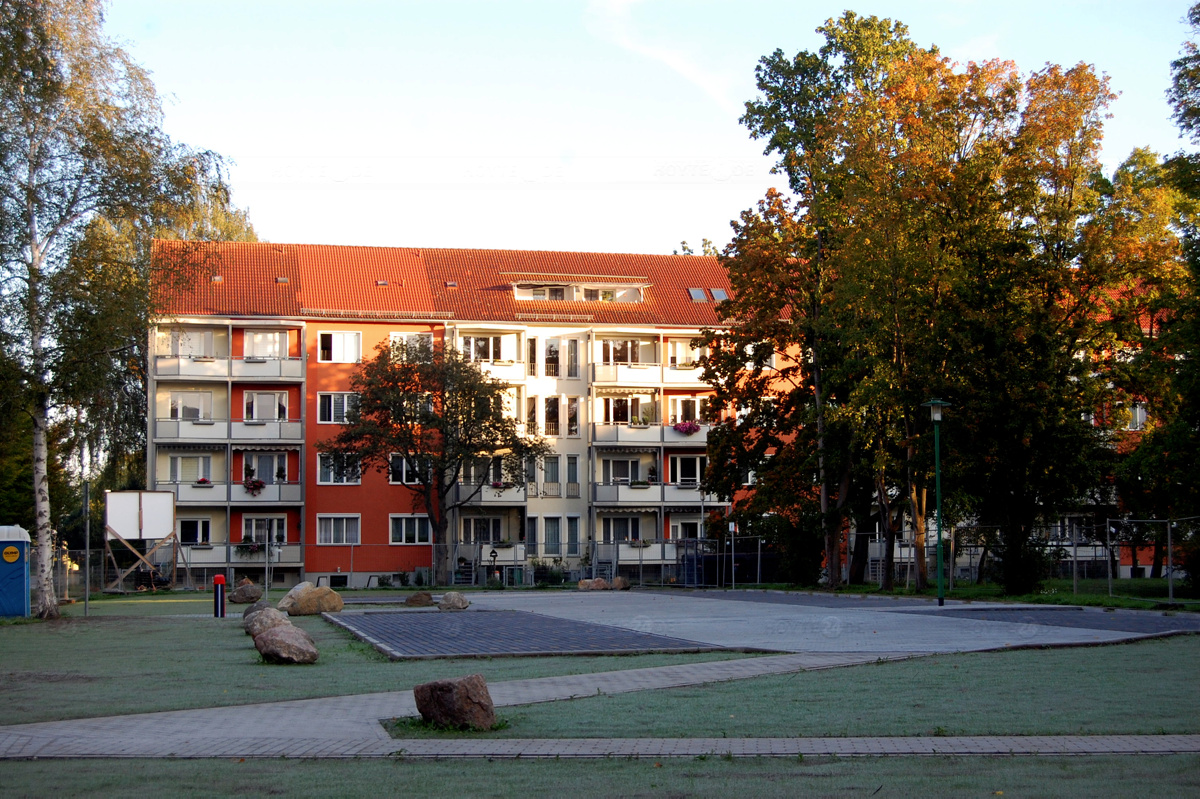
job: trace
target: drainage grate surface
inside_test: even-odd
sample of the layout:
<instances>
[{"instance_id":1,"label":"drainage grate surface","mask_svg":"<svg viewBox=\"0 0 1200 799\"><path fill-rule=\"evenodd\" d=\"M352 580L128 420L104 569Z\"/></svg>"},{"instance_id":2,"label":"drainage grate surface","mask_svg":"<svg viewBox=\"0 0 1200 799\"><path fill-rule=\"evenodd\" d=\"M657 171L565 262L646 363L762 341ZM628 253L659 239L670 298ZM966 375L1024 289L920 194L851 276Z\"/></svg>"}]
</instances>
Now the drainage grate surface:
<instances>
[{"instance_id":1,"label":"drainage grate surface","mask_svg":"<svg viewBox=\"0 0 1200 799\"><path fill-rule=\"evenodd\" d=\"M569 620L520 611L498 611L425 612L411 611L326 614L325 618L345 628L394 659L413 658L563 654L627 654L632 653L718 651L724 647L593 623Z\"/></svg>"}]
</instances>

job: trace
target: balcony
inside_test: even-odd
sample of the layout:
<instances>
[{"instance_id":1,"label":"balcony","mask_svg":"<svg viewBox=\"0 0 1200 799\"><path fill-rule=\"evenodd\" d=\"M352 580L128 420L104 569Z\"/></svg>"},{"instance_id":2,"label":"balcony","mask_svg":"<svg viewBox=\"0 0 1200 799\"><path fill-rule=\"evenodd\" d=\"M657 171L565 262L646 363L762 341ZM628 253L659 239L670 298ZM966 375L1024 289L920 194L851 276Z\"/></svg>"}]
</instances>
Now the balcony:
<instances>
[{"instance_id":1,"label":"balcony","mask_svg":"<svg viewBox=\"0 0 1200 799\"><path fill-rule=\"evenodd\" d=\"M702 379L703 367L697 362L670 365L663 370L662 383L675 387L709 387Z\"/></svg>"},{"instance_id":2,"label":"balcony","mask_svg":"<svg viewBox=\"0 0 1200 799\"><path fill-rule=\"evenodd\" d=\"M288 379L299 379L304 377L304 361L299 358L261 358L249 356L231 359L232 373L233 378L247 378L257 380Z\"/></svg>"},{"instance_id":3,"label":"balcony","mask_svg":"<svg viewBox=\"0 0 1200 799\"><path fill-rule=\"evenodd\" d=\"M524 484L492 483L486 483L482 485L470 483L461 483L456 486L457 494L456 501L465 503L471 506L508 506L525 503L526 499L526 489Z\"/></svg>"},{"instance_id":4,"label":"balcony","mask_svg":"<svg viewBox=\"0 0 1200 799\"><path fill-rule=\"evenodd\" d=\"M224 378L228 376L230 359L226 356L217 357L209 356L191 356L155 355L154 368L156 377L185 377L192 378L197 377Z\"/></svg>"},{"instance_id":5,"label":"balcony","mask_svg":"<svg viewBox=\"0 0 1200 799\"><path fill-rule=\"evenodd\" d=\"M658 385L662 371L659 363L612 363L610 364L593 364L593 382L599 384L610 384L640 386L647 385Z\"/></svg>"},{"instance_id":6,"label":"balcony","mask_svg":"<svg viewBox=\"0 0 1200 799\"><path fill-rule=\"evenodd\" d=\"M266 441L301 441L304 436L303 422L297 419L285 420L255 420L235 419L232 423L232 438L239 440Z\"/></svg>"},{"instance_id":7,"label":"balcony","mask_svg":"<svg viewBox=\"0 0 1200 799\"><path fill-rule=\"evenodd\" d=\"M597 562L615 562L622 565L655 565L672 564L677 562L677 545L672 541L644 539L638 542L622 541L611 543L597 543L595 549L595 558Z\"/></svg>"},{"instance_id":8,"label":"balcony","mask_svg":"<svg viewBox=\"0 0 1200 799\"><path fill-rule=\"evenodd\" d=\"M268 561L266 544L260 544L255 548L249 546L227 542L217 542L210 544L182 544L177 549L177 566L181 568L191 567L196 568L231 565L238 566L265 566ZM301 566L303 562L303 546L297 544L271 544L269 561L272 566Z\"/></svg>"},{"instance_id":9,"label":"balcony","mask_svg":"<svg viewBox=\"0 0 1200 799\"><path fill-rule=\"evenodd\" d=\"M181 419L166 418L155 420L155 438L162 440L170 439L211 441L228 439L230 426L228 420L222 419Z\"/></svg>"},{"instance_id":10,"label":"balcony","mask_svg":"<svg viewBox=\"0 0 1200 799\"><path fill-rule=\"evenodd\" d=\"M711 425L698 423L699 430L689 434L678 430L672 425L663 425L663 441L668 444L682 445L707 446L707 435Z\"/></svg>"},{"instance_id":11,"label":"balcony","mask_svg":"<svg viewBox=\"0 0 1200 799\"><path fill-rule=\"evenodd\" d=\"M706 504L719 505L723 504L715 494L702 494L700 487L697 483L674 483L663 485L663 499L665 503L689 505L698 505L702 502Z\"/></svg>"},{"instance_id":12,"label":"balcony","mask_svg":"<svg viewBox=\"0 0 1200 799\"><path fill-rule=\"evenodd\" d=\"M526 363L522 361L496 360L494 361L480 361L476 362L484 373L491 377L508 382L515 382L522 381L527 377Z\"/></svg>"},{"instance_id":13,"label":"balcony","mask_svg":"<svg viewBox=\"0 0 1200 799\"><path fill-rule=\"evenodd\" d=\"M661 503L663 499L663 488L661 484L599 483L595 483L592 488L595 503L634 505L644 505L648 503Z\"/></svg>"},{"instance_id":14,"label":"balcony","mask_svg":"<svg viewBox=\"0 0 1200 799\"><path fill-rule=\"evenodd\" d=\"M491 552L495 551L497 556L495 563L497 568L515 565L524 565L526 558L526 545L522 543L507 544L495 543L481 543L473 545L475 561L489 568L492 566ZM462 547L458 552L462 553Z\"/></svg>"},{"instance_id":15,"label":"balcony","mask_svg":"<svg viewBox=\"0 0 1200 799\"><path fill-rule=\"evenodd\" d=\"M646 425L621 423L611 424L593 424L593 443L602 443L659 444L663 435L661 425L653 424Z\"/></svg>"},{"instance_id":16,"label":"balcony","mask_svg":"<svg viewBox=\"0 0 1200 799\"><path fill-rule=\"evenodd\" d=\"M175 495L176 501L180 503L203 504L225 503L228 493L228 483L176 483L158 482L155 487L158 491L172 491Z\"/></svg>"},{"instance_id":17,"label":"balcony","mask_svg":"<svg viewBox=\"0 0 1200 799\"><path fill-rule=\"evenodd\" d=\"M258 491L253 493L242 483L233 484L231 494L231 502L242 504L299 503L303 501L303 485L298 482L267 483Z\"/></svg>"}]
</instances>

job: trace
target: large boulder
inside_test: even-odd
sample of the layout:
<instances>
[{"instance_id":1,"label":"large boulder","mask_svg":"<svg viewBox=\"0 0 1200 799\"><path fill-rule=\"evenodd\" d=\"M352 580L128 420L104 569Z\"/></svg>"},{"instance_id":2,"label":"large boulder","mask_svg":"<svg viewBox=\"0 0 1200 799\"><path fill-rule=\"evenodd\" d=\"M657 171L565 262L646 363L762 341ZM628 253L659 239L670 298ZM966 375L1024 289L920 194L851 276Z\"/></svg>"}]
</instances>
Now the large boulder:
<instances>
[{"instance_id":1,"label":"large boulder","mask_svg":"<svg viewBox=\"0 0 1200 799\"><path fill-rule=\"evenodd\" d=\"M271 607L258 612L244 618L244 628L246 633L252 637L256 637L266 631L274 627L290 624L289 616Z\"/></svg>"},{"instance_id":2,"label":"large boulder","mask_svg":"<svg viewBox=\"0 0 1200 799\"><path fill-rule=\"evenodd\" d=\"M461 678L442 680L418 685L413 689L416 706L424 721L439 726L460 729L489 730L496 724L493 704L484 677L478 673Z\"/></svg>"},{"instance_id":3,"label":"large boulder","mask_svg":"<svg viewBox=\"0 0 1200 799\"><path fill-rule=\"evenodd\" d=\"M406 598L404 605L411 607L430 607L434 605L431 593L426 591L419 591Z\"/></svg>"},{"instance_id":4,"label":"large boulder","mask_svg":"<svg viewBox=\"0 0 1200 799\"><path fill-rule=\"evenodd\" d=\"M269 601L264 599L260 599L243 610L243 619L245 619L252 614L271 606Z\"/></svg>"},{"instance_id":5,"label":"large boulder","mask_svg":"<svg viewBox=\"0 0 1200 799\"><path fill-rule=\"evenodd\" d=\"M316 615L327 612L340 612L344 606L342 598L330 588L321 586L302 593L288 610L290 616Z\"/></svg>"},{"instance_id":6,"label":"large boulder","mask_svg":"<svg viewBox=\"0 0 1200 799\"><path fill-rule=\"evenodd\" d=\"M578 590L609 590L611 586L607 581L602 578L596 578L594 579L584 579L579 581L578 586Z\"/></svg>"},{"instance_id":7,"label":"large boulder","mask_svg":"<svg viewBox=\"0 0 1200 799\"><path fill-rule=\"evenodd\" d=\"M307 581L303 581L294 586L280 601L277 606L279 610L286 613L290 613L290 609L294 604L299 596L315 588L314 583Z\"/></svg>"},{"instance_id":8,"label":"large boulder","mask_svg":"<svg viewBox=\"0 0 1200 799\"><path fill-rule=\"evenodd\" d=\"M307 664L315 662L318 658L319 654L312 637L305 631L289 623L269 628L254 638L255 646L265 662L281 664Z\"/></svg>"},{"instance_id":9,"label":"large boulder","mask_svg":"<svg viewBox=\"0 0 1200 799\"><path fill-rule=\"evenodd\" d=\"M461 592L453 591L449 591L444 594L438 604L439 610L464 610L471 604Z\"/></svg>"},{"instance_id":10,"label":"large boulder","mask_svg":"<svg viewBox=\"0 0 1200 799\"><path fill-rule=\"evenodd\" d=\"M235 589L228 594L228 602L235 604L250 604L259 601L263 595L262 589L252 583L248 584L243 583L238 585Z\"/></svg>"},{"instance_id":11,"label":"large boulder","mask_svg":"<svg viewBox=\"0 0 1200 799\"><path fill-rule=\"evenodd\" d=\"M621 576L615 576L611 582L611 588L614 590L630 590L630 584L629 580Z\"/></svg>"}]
</instances>

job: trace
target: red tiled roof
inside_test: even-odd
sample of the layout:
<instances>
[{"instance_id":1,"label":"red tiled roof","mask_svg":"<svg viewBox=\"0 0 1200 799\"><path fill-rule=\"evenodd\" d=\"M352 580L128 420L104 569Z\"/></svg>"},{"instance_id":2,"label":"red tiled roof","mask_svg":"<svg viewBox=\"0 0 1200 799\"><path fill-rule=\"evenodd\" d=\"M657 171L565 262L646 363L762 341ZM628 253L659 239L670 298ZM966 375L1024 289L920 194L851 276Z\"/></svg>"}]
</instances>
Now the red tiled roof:
<instances>
[{"instance_id":1,"label":"red tiled roof","mask_svg":"<svg viewBox=\"0 0 1200 799\"><path fill-rule=\"evenodd\" d=\"M451 318L461 321L556 321L599 324L660 325L695 327L718 324L711 288L730 290L726 274L713 257L498 250L392 248L258 243L197 243L157 241L153 256L163 278L155 283L164 314L189 315L378 318ZM641 303L612 303L538 300L516 301L513 283L553 281L645 285ZM704 289L705 302L694 302L687 289Z\"/></svg>"}]
</instances>

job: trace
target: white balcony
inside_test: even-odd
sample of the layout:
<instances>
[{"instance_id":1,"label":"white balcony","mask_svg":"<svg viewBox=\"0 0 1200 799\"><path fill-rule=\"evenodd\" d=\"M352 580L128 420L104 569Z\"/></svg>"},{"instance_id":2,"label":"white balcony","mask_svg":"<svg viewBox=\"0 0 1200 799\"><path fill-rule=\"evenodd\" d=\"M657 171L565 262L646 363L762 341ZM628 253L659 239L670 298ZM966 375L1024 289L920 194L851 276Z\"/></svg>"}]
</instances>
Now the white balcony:
<instances>
[{"instance_id":1,"label":"white balcony","mask_svg":"<svg viewBox=\"0 0 1200 799\"><path fill-rule=\"evenodd\" d=\"M271 503L300 503L303 499L303 486L298 482L268 483L256 492L252 492L242 483L233 484L231 494L231 500L236 503L256 504Z\"/></svg>"},{"instance_id":2,"label":"white balcony","mask_svg":"<svg viewBox=\"0 0 1200 799\"><path fill-rule=\"evenodd\" d=\"M210 544L183 544L177 548L177 565L181 568L189 566L193 568L232 565L265 565L268 561L266 544L260 544L255 546L222 542L217 542ZM299 544L271 544L269 562L274 566L300 566L303 562L303 547Z\"/></svg>"},{"instance_id":3,"label":"white balcony","mask_svg":"<svg viewBox=\"0 0 1200 799\"><path fill-rule=\"evenodd\" d=\"M694 505L699 505L700 503L716 505L724 504L713 494L702 494L699 484L667 484L663 486L663 501L667 503Z\"/></svg>"},{"instance_id":4,"label":"white balcony","mask_svg":"<svg viewBox=\"0 0 1200 799\"><path fill-rule=\"evenodd\" d=\"M699 424L699 431L689 434L675 429L674 425L663 425L663 442L670 444L680 444L700 446L706 446L708 432L711 426L707 424Z\"/></svg>"},{"instance_id":5,"label":"white balcony","mask_svg":"<svg viewBox=\"0 0 1200 799\"><path fill-rule=\"evenodd\" d=\"M222 419L174 419L169 418L155 420L155 439L202 440L206 441L219 440L226 440L229 436L229 421Z\"/></svg>"},{"instance_id":6,"label":"white balcony","mask_svg":"<svg viewBox=\"0 0 1200 799\"><path fill-rule=\"evenodd\" d=\"M623 542L619 543L617 549L617 556L619 564L652 564L675 563L677 559L676 545L672 542L662 541L646 541L638 544Z\"/></svg>"},{"instance_id":7,"label":"white balcony","mask_svg":"<svg viewBox=\"0 0 1200 799\"><path fill-rule=\"evenodd\" d=\"M658 444L662 439L662 426L657 424L645 425L633 425L622 423L616 424L593 424L593 442L598 443L647 443Z\"/></svg>"},{"instance_id":8,"label":"white balcony","mask_svg":"<svg viewBox=\"0 0 1200 799\"><path fill-rule=\"evenodd\" d=\"M492 564L491 552L495 550L496 556L495 564L497 568L514 565L524 565L526 558L526 545L522 543L505 544L497 543L484 543L475 545L475 561L490 568Z\"/></svg>"},{"instance_id":9,"label":"white balcony","mask_svg":"<svg viewBox=\"0 0 1200 799\"><path fill-rule=\"evenodd\" d=\"M232 425L232 438L239 440L272 441L301 441L304 436L303 423L299 420L266 421L254 420L233 420Z\"/></svg>"},{"instance_id":10,"label":"white balcony","mask_svg":"<svg viewBox=\"0 0 1200 799\"><path fill-rule=\"evenodd\" d=\"M299 358L266 358L245 357L232 359L232 376L236 378L247 378L259 380L302 378L304 374L304 361Z\"/></svg>"},{"instance_id":11,"label":"white balcony","mask_svg":"<svg viewBox=\"0 0 1200 799\"><path fill-rule=\"evenodd\" d=\"M608 503L630 505L643 505L649 503L659 503L663 501L663 486L659 484L643 484L617 483L613 484L598 483L594 485L594 501L598 503Z\"/></svg>"},{"instance_id":12,"label":"white balcony","mask_svg":"<svg viewBox=\"0 0 1200 799\"><path fill-rule=\"evenodd\" d=\"M667 366L663 371L662 378L663 383L673 386L686 387L708 387L702 379L703 369L697 362L691 364L680 364Z\"/></svg>"},{"instance_id":13,"label":"white balcony","mask_svg":"<svg viewBox=\"0 0 1200 799\"><path fill-rule=\"evenodd\" d=\"M230 358L224 357L179 356L160 355L155 357L155 374L159 377L204 377L223 378L229 376Z\"/></svg>"},{"instance_id":14,"label":"white balcony","mask_svg":"<svg viewBox=\"0 0 1200 799\"><path fill-rule=\"evenodd\" d=\"M658 363L617 363L613 364L593 364L593 382L600 383L638 386L643 385L655 385L659 383L662 372Z\"/></svg>"},{"instance_id":15,"label":"white balcony","mask_svg":"<svg viewBox=\"0 0 1200 799\"><path fill-rule=\"evenodd\" d=\"M159 482L155 488L160 491L171 491L175 494L177 502L197 504L212 504L217 503L224 504L227 498L227 483L165 483Z\"/></svg>"},{"instance_id":16,"label":"white balcony","mask_svg":"<svg viewBox=\"0 0 1200 799\"><path fill-rule=\"evenodd\" d=\"M526 487L523 483L514 485L503 483L498 485L487 483L481 485L468 483L457 485L458 502L464 502L469 505L494 506L506 506L525 503L526 499Z\"/></svg>"},{"instance_id":17,"label":"white balcony","mask_svg":"<svg viewBox=\"0 0 1200 799\"><path fill-rule=\"evenodd\" d=\"M497 361L481 361L477 362L484 374L494 378L508 382L514 382L523 381L527 375L526 363L522 361L495 360Z\"/></svg>"}]
</instances>

